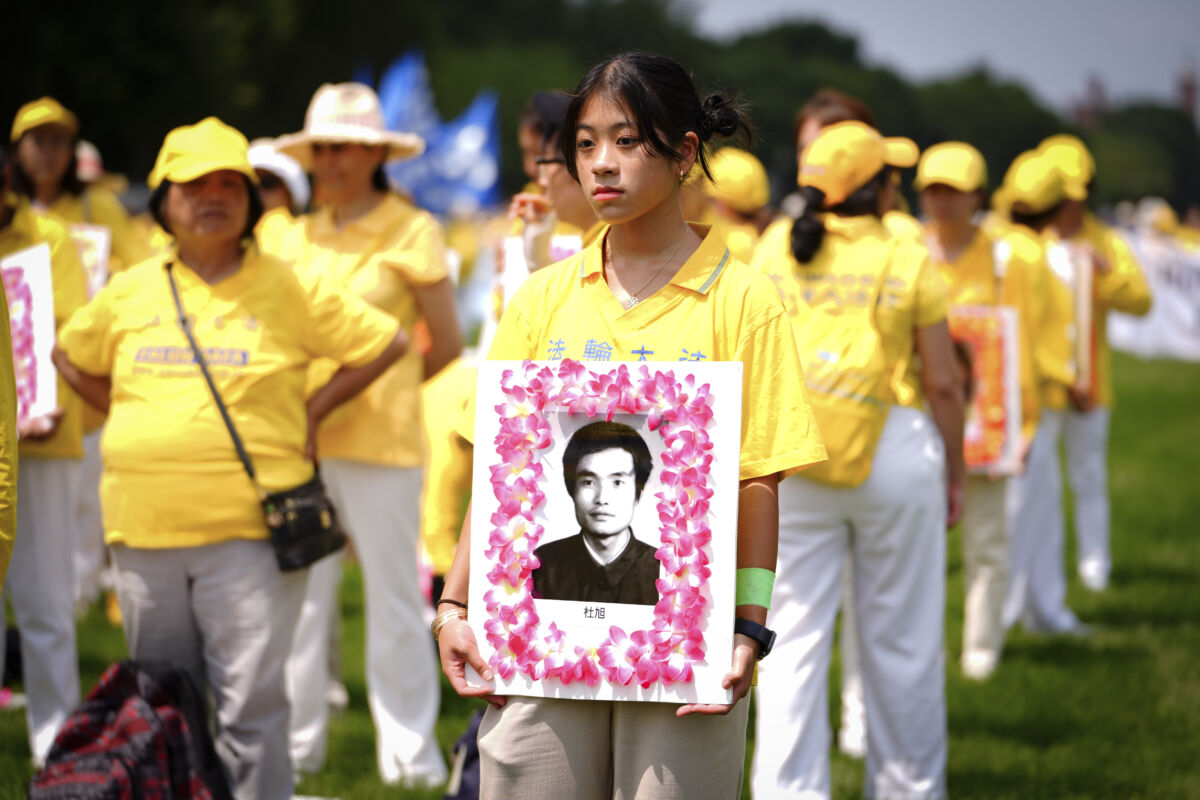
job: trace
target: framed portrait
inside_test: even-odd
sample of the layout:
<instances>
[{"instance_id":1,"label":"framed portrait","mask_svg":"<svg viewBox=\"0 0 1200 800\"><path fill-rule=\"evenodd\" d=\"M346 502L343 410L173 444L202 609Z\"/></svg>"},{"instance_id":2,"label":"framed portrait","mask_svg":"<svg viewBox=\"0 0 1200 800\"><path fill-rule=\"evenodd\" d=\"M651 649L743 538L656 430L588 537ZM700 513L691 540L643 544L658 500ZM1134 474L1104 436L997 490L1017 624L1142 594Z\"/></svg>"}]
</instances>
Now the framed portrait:
<instances>
[{"instance_id":1,"label":"framed portrait","mask_svg":"<svg viewBox=\"0 0 1200 800\"><path fill-rule=\"evenodd\" d=\"M1097 346L1094 317L1094 270L1093 253L1088 246L1070 241L1053 243L1047 247L1047 262L1053 275L1070 288L1072 294L1071 359L1076 375L1076 386L1087 389L1094 398L1097 389L1094 365Z\"/></svg>"},{"instance_id":2,"label":"framed portrait","mask_svg":"<svg viewBox=\"0 0 1200 800\"><path fill-rule=\"evenodd\" d=\"M69 231L79 253L85 272L87 283L87 294L89 299L93 298L108 281L112 235L109 227L98 225L78 223L69 225Z\"/></svg>"},{"instance_id":3,"label":"framed portrait","mask_svg":"<svg viewBox=\"0 0 1200 800\"><path fill-rule=\"evenodd\" d=\"M51 412L57 407L57 372L50 359L56 336L51 270L50 246L44 243L0 258L0 271L7 301L17 393L18 422Z\"/></svg>"},{"instance_id":4,"label":"framed portrait","mask_svg":"<svg viewBox=\"0 0 1200 800\"><path fill-rule=\"evenodd\" d=\"M1016 475L1021 465L1020 439L1022 422L1019 376L1018 318L1016 309L1001 306L965 305L951 308L948 321L952 337L969 352L974 391L966 411L964 434L964 455L968 469L976 474Z\"/></svg>"},{"instance_id":5,"label":"framed portrait","mask_svg":"<svg viewBox=\"0 0 1200 800\"><path fill-rule=\"evenodd\" d=\"M496 693L578 699L730 703L730 693L719 685L732 660L740 445L742 364L738 363L599 363L560 361L481 362L476 401L469 622L495 674Z\"/></svg>"}]
</instances>

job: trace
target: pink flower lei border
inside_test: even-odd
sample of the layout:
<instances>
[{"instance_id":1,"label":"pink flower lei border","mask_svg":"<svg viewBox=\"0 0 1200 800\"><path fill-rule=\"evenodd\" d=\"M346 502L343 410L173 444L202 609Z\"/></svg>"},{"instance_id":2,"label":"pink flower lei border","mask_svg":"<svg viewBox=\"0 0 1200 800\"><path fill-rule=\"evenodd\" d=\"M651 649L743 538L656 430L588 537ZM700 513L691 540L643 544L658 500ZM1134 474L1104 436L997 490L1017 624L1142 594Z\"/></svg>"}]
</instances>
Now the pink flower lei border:
<instances>
[{"instance_id":1,"label":"pink flower lei border","mask_svg":"<svg viewBox=\"0 0 1200 800\"><path fill-rule=\"evenodd\" d=\"M643 689L655 684L689 683L694 679L693 666L703 662L706 650L701 623L708 603L705 590L711 574L709 564L712 445L708 430L714 418L709 384L697 385L693 374L677 380L673 370L653 371L643 364L633 376L626 364L599 372L568 358L553 368L526 360L519 369L504 370L501 382L504 402L494 407L501 420L495 443L500 462L492 466L490 480L498 505L490 520L487 548L486 637L494 651L489 664L506 680L519 673L536 680L555 678L568 685L578 680L594 687L603 678L624 686L635 680ZM559 411L611 418L617 413L647 414L649 429L659 431L665 444L660 475L662 488L656 495L662 545L655 552L667 575L656 582L660 597L654 608L651 628L627 633L614 624L601 644L591 647L572 642L554 622L542 629L532 594L532 571L541 565L534 553L545 530L535 519L546 498L539 485L544 473L537 454L551 445L551 428L546 414Z\"/></svg>"}]
</instances>

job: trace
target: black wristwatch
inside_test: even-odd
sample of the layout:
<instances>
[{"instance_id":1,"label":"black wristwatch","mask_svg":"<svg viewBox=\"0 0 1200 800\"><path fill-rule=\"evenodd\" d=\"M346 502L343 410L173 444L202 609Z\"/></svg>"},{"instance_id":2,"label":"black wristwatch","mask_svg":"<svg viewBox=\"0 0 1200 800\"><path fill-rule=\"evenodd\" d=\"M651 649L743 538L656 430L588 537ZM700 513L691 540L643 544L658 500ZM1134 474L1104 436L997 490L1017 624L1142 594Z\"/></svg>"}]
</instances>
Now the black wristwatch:
<instances>
[{"instance_id":1,"label":"black wristwatch","mask_svg":"<svg viewBox=\"0 0 1200 800\"><path fill-rule=\"evenodd\" d=\"M734 629L735 634L742 634L754 639L759 643L759 651L756 657L760 660L770 653L776 640L776 632L746 618L736 617Z\"/></svg>"}]
</instances>

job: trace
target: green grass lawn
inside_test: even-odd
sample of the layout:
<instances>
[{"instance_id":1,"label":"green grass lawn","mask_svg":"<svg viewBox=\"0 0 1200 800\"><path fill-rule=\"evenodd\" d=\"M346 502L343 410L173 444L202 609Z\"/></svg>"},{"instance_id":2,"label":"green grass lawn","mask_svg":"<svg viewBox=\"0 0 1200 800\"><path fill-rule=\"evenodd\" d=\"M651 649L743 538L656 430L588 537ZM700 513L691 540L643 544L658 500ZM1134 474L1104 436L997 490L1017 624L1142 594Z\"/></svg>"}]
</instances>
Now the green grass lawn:
<instances>
[{"instance_id":1,"label":"green grass lawn","mask_svg":"<svg viewBox=\"0 0 1200 800\"><path fill-rule=\"evenodd\" d=\"M1110 468L1114 567L1111 589L1100 595L1090 594L1070 575L1069 603L1096 632L1086 640L1035 636L1013 631L1002 664L992 680L982 686L963 679L956 666L961 634L962 586L959 536L951 532L946 630L950 737L948 791L956 798L1200 798L1200 455L1200 365L1140 361L1117 356L1118 408L1112 427ZM373 733L362 675L362 614L360 574L351 566L343 590L346 683L351 694L350 710L334 719L326 769L299 784L300 793L355 798L440 797L440 793L415 793L382 786L375 773ZM0 800L23 797L31 773L23 713L0 713ZM110 662L125 657L122 637L96 610L78 626L81 676L86 690ZM438 740L447 752L478 704L457 698L444 682ZM862 763L833 756L835 797L860 796Z\"/></svg>"}]
</instances>

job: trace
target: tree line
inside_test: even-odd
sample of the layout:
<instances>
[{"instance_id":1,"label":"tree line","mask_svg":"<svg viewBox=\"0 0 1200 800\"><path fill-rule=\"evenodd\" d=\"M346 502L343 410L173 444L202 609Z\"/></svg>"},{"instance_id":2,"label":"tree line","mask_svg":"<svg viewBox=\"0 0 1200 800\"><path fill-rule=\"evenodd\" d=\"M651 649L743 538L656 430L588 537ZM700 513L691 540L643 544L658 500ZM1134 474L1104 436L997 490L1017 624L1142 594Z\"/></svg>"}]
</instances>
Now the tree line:
<instances>
[{"instance_id":1,"label":"tree line","mask_svg":"<svg viewBox=\"0 0 1200 800\"><path fill-rule=\"evenodd\" d=\"M127 173L135 182L148 172L166 130L213 113L254 137L299 130L310 96L321 82L347 80L365 69L377 74L398 55L415 47L424 51L442 118L456 116L484 85L500 91L504 185L511 192L522 182L513 133L522 107L533 90L571 87L593 61L614 51L643 48L671 55L693 70L699 87L735 90L749 101L759 134L755 150L767 166L778 192L790 189L795 170L792 118L797 108L817 89L830 85L858 96L872 108L884 133L909 135L923 147L950 138L974 143L988 159L994 186L1013 156L1054 132L1078 132L1097 154L1100 180L1093 199L1100 204L1152 194L1164 196L1179 208L1200 201L1200 137L1192 120L1178 109L1144 102L1105 113L1095 127L1082 132L1038 102L1024 86L997 78L982 66L942 80L914 84L888 68L864 64L856 39L815 22L788 22L718 42L695 33L686 0L459 0L374 2L370 0L179 0L173 3L127 0L121 3L19 4L7 10L8 46L0 49L0 110L11 117L22 102L49 93L80 114L84 136L99 145L109 168Z\"/></svg>"}]
</instances>

